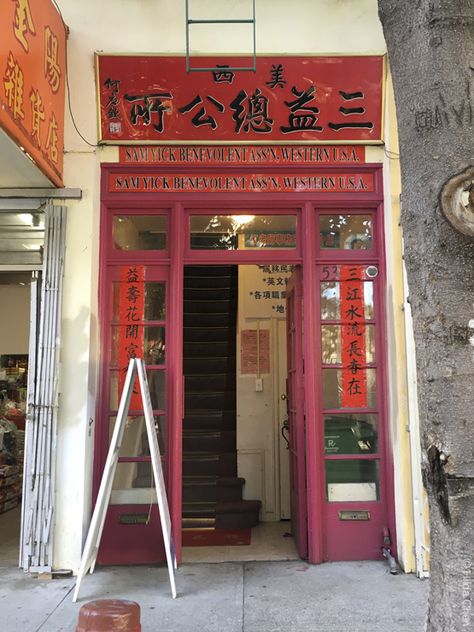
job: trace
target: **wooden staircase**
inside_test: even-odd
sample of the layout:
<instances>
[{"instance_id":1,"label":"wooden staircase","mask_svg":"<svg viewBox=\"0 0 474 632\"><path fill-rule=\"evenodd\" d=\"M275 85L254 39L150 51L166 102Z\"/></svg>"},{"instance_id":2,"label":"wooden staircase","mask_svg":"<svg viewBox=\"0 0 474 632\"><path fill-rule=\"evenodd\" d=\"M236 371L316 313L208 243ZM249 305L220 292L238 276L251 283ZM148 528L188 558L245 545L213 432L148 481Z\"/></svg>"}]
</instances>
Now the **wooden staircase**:
<instances>
[{"instance_id":1,"label":"wooden staircase","mask_svg":"<svg viewBox=\"0 0 474 632\"><path fill-rule=\"evenodd\" d=\"M250 528L258 524L261 502L257 500L242 500L242 490L245 480L237 476L236 431L236 333L238 266L187 266L184 272L184 345L185 411L183 435L183 529L209 528L234 530Z\"/></svg>"}]
</instances>

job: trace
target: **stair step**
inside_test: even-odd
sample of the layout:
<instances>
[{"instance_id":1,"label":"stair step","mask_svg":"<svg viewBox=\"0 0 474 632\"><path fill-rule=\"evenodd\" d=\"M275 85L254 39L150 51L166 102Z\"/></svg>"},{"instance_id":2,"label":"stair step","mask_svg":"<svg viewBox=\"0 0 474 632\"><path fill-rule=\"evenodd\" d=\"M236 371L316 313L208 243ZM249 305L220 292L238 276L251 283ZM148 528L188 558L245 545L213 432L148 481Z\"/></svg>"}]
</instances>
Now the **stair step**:
<instances>
[{"instance_id":1,"label":"stair step","mask_svg":"<svg viewBox=\"0 0 474 632\"><path fill-rule=\"evenodd\" d=\"M193 524L203 526L208 525L214 520L216 528L229 529L250 528L256 526L259 521L259 514L261 506L261 502L257 500L242 500L233 502L205 503L187 503L183 504L183 526L189 527Z\"/></svg>"},{"instance_id":2,"label":"stair step","mask_svg":"<svg viewBox=\"0 0 474 632\"><path fill-rule=\"evenodd\" d=\"M228 300L222 300L213 298L208 300L184 300L184 313L187 315L199 313L197 314L224 314L228 316L230 311L232 311L235 317L235 314L237 299L233 298Z\"/></svg>"},{"instance_id":3,"label":"stair step","mask_svg":"<svg viewBox=\"0 0 474 632\"><path fill-rule=\"evenodd\" d=\"M191 277L186 275L184 281L184 289L185 293L189 289L198 289L196 288L210 289L229 288L237 285L233 277L229 275L215 276L195 276Z\"/></svg>"},{"instance_id":4,"label":"stair step","mask_svg":"<svg viewBox=\"0 0 474 632\"><path fill-rule=\"evenodd\" d=\"M201 453L187 452L183 454L183 475L207 475L230 476L235 476L237 468L237 456L235 452L221 453Z\"/></svg>"},{"instance_id":5,"label":"stair step","mask_svg":"<svg viewBox=\"0 0 474 632\"><path fill-rule=\"evenodd\" d=\"M219 373L217 374L186 375L186 390L190 392L197 391L203 392L210 391L236 391L236 384L235 375L229 375L226 373Z\"/></svg>"},{"instance_id":6,"label":"stair step","mask_svg":"<svg viewBox=\"0 0 474 632\"><path fill-rule=\"evenodd\" d=\"M219 392L201 393L203 392L186 393L185 398L185 414L196 409L208 409L221 410L235 406L235 391L228 392Z\"/></svg>"},{"instance_id":7,"label":"stair step","mask_svg":"<svg viewBox=\"0 0 474 632\"><path fill-rule=\"evenodd\" d=\"M211 343L220 342L226 342L229 340L235 341L236 337L236 323L222 326L184 326L184 339L185 343L202 342L207 342Z\"/></svg>"},{"instance_id":8,"label":"stair step","mask_svg":"<svg viewBox=\"0 0 474 632\"><path fill-rule=\"evenodd\" d=\"M185 327L190 326L202 326L206 327L219 326L235 326L235 314L231 313L218 314L206 313L191 313L189 314L184 314L183 318Z\"/></svg>"},{"instance_id":9,"label":"stair step","mask_svg":"<svg viewBox=\"0 0 474 632\"><path fill-rule=\"evenodd\" d=\"M215 524L216 528L225 529L238 529L253 528L259 524L259 516L261 505L261 501L257 500L244 500L237 502L219 503L216 513L216 520Z\"/></svg>"},{"instance_id":10,"label":"stair step","mask_svg":"<svg viewBox=\"0 0 474 632\"><path fill-rule=\"evenodd\" d=\"M186 305L188 301L203 301L205 300L220 301L232 299L235 300L236 287L213 286L212 280L209 280L207 287L184 288L184 300Z\"/></svg>"},{"instance_id":11,"label":"stair step","mask_svg":"<svg viewBox=\"0 0 474 632\"><path fill-rule=\"evenodd\" d=\"M217 277L226 276L232 278L236 276L235 272L236 266L232 265L227 266L223 265L216 266L212 265L205 265L201 266L185 266L185 277Z\"/></svg>"},{"instance_id":12,"label":"stair step","mask_svg":"<svg viewBox=\"0 0 474 632\"><path fill-rule=\"evenodd\" d=\"M185 376L190 375L214 374L229 373L235 376L236 370L236 358L234 357L228 358L224 357L210 358L212 357L202 358L188 358L184 357L183 362Z\"/></svg>"},{"instance_id":13,"label":"stair step","mask_svg":"<svg viewBox=\"0 0 474 632\"><path fill-rule=\"evenodd\" d=\"M182 513L182 518L215 518L217 506L217 502L183 502Z\"/></svg>"},{"instance_id":14,"label":"stair step","mask_svg":"<svg viewBox=\"0 0 474 632\"><path fill-rule=\"evenodd\" d=\"M202 452L228 452L235 451L236 447L236 431L223 431L219 429L213 430L184 430L183 435L183 452L190 452L197 451Z\"/></svg>"},{"instance_id":15,"label":"stair step","mask_svg":"<svg viewBox=\"0 0 474 632\"><path fill-rule=\"evenodd\" d=\"M190 529L215 527L216 523L216 518L182 518L182 529Z\"/></svg>"},{"instance_id":16,"label":"stair step","mask_svg":"<svg viewBox=\"0 0 474 632\"><path fill-rule=\"evenodd\" d=\"M183 355L185 359L195 358L204 359L208 357L215 358L227 358L231 355L235 362L235 353L236 345L235 338L223 341L190 341L184 340L183 349Z\"/></svg>"},{"instance_id":17,"label":"stair step","mask_svg":"<svg viewBox=\"0 0 474 632\"><path fill-rule=\"evenodd\" d=\"M183 479L183 502L193 502L197 501L204 502L217 501L225 502L242 500L242 489L246 479L239 477L213 477L185 476Z\"/></svg>"},{"instance_id":18,"label":"stair step","mask_svg":"<svg viewBox=\"0 0 474 632\"><path fill-rule=\"evenodd\" d=\"M223 409L218 411L205 409L195 410L191 412L186 412L183 423L184 429L217 429L230 430L235 429L235 421L236 415L235 408L230 408L227 410Z\"/></svg>"}]
</instances>

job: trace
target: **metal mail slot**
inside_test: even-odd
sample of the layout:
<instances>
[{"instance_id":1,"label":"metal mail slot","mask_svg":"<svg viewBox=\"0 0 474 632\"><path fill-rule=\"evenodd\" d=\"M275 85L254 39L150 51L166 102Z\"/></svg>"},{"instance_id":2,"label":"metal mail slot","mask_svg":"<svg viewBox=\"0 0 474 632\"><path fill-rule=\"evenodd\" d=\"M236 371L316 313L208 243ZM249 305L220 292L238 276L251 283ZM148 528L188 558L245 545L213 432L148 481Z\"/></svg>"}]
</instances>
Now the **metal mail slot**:
<instances>
[{"instance_id":1,"label":"metal mail slot","mask_svg":"<svg viewBox=\"0 0 474 632\"><path fill-rule=\"evenodd\" d=\"M339 519L349 521L361 521L370 520L370 512L367 510L358 510L354 511L344 510L339 512Z\"/></svg>"},{"instance_id":2,"label":"metal mail slot","mask_svg":"<svg viewBox=\"0 0 474 632\"><path fill-rule=\"evenodd\" d=\"M123 514L119 516L119 523L126 525L147 524L149 520L149 516L148 513L126 513L128 514Z\"/></svg>"}]
</instances>

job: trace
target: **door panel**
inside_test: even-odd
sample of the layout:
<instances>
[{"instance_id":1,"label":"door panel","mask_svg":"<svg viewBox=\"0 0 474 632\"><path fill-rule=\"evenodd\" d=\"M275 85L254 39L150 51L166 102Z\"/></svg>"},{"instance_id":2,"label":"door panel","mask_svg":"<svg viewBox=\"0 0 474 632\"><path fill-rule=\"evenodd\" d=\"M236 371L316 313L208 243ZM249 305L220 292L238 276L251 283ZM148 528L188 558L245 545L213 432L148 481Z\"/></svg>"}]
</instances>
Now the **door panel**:
<instances>
[{"instance_id":1,"label":"door panel","mask_svg":"<svg viewBox=\"0 0 474 632\"><path fill-rule=\"evenodd\" d=\"M352 560L381 559L382 529L387 525L386 492L384 473L384 452L380 329L378 297L378 277L367 275L368 266L376 275L376 266L354 262L318 267L320 307L321 367L320 423L324 433L324 521L324 560Z\"/></svg>"},{"instance_id":2,"label":"door panel","mask_svg":"<svg viewBox=\"0 0 474 632\"><path fill-rule=\"evenodd\" d=\"M135 357L145 360L156 429L165 475L167 475L167 429L169 393L168 374L168 355L166 345L168 297L168 270L165 266L124 265L116 266L111 272L107 310L107 353L102 418L103 442L104 448L102 468L114 426L129 359ZM136 381L126 424L98 559L101 564L153 563L164 560L164 553L147 437L141 395Z\"/></svg>"},{"instance_id":3,"label":"door panel","mask_svg":"<svg viewBox=\"0 0 474 632\"><path fill-rule=\"evenodd\" d=\"M307 558L308 553L307 530L305 441L305 432L303 374L302 317L302 286L301 269L297 266L287 286L287 362L288 366L287 397L289 432L291 509L292 530L299 555L303 558Z\"/></svg>"}]
</instances>

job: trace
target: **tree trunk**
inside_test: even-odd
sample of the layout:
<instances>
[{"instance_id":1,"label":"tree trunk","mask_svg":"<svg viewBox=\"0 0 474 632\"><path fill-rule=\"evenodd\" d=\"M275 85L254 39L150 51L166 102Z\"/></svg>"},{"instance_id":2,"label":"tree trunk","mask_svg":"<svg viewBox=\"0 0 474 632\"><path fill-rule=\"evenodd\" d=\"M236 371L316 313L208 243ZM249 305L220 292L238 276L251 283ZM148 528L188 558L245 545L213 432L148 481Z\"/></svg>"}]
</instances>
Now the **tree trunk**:
<instances>
[{"instance_id":1,"label":"tree trunk","mask_svg":"<svg viewBox=\"0 0 474 632\"><path fill-rule=\"evenodd\" d=\"M406 250L405 258L415 333L424 476L430 501L431 545L431 572L429 606L426 629L430 632L455 632L474 629L474 228L474 0L379 0L379 13L386 39L394 85L399 129L402 179L402 224Z\"/></svg>"}]
</instances>

